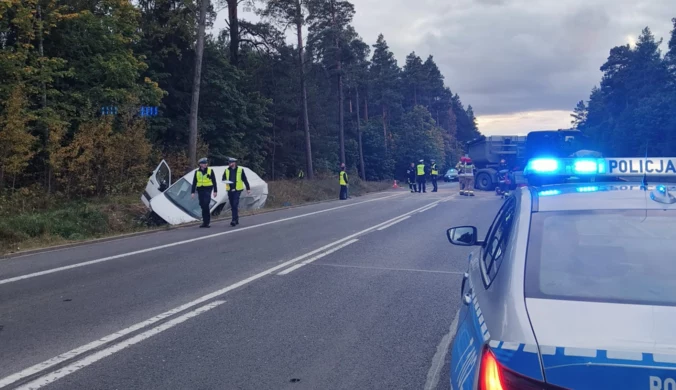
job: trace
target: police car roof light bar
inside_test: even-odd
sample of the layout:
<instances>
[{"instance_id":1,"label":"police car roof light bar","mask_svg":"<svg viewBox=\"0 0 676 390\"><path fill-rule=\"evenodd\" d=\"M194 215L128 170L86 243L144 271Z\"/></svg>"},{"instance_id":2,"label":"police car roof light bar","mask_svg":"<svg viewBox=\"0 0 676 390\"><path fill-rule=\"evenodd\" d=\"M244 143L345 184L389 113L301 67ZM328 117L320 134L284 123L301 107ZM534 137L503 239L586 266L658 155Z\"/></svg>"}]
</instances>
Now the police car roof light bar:
<instances>
[{"instance_id":1,"label":"police car roof light bar","mask_svg":"<svg viewBox=\"0 0 676 390\"><path fill-rule=\"evenodd\" d=\"M560 159L544 157L529 160L524 171L524 175L529 176L600 176L623 177L641 177L645 179L646 176L669 176L676 177L676 157L672 158L665 157L661 158L567 158Z\"/></svg>"}]
</instances>

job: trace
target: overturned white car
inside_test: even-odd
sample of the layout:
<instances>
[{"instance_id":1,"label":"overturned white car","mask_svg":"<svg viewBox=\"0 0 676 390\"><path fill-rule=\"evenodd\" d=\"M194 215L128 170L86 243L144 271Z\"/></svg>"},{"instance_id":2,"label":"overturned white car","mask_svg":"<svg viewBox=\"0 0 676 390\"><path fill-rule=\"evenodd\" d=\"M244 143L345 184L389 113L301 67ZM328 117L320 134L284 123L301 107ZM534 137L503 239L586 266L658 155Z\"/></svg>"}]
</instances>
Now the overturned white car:
<instances>
[{"instance_id":1,"label":"overturned white car","mask_svg":"<svg viewBox=\"0 0 676 390\"><path fill-rule=\"evenodd\" d=\"M192 183L196 169L191 171L175 182L171 182L171 171L164 159L152 173L141 199L144 204L158 216L168 223L174 225L201 220L201 210L197 197L191 198ZM268 184L249 168L242 167L250 184L251 190L250 195L243 191L238 208L242 211L259 209L264 206L268 195ZM227 166L211 166L219 185L217 198L211 198L210 209L212 214L217 215L227 206L229 210L227 193L225 189L225 184L220 181Z\"/></svg>"}]
</instances>

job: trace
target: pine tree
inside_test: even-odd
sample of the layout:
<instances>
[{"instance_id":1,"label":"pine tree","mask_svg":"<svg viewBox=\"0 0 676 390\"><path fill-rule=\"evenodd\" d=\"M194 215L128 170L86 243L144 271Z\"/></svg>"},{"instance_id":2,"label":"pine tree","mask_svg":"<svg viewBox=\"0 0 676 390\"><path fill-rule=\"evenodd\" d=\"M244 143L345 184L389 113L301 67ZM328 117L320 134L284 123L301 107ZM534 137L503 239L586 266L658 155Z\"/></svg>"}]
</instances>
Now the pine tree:
<instances>
[{"instance_id":1,"label":"pine tree","mask_svg":"<svg viewBox=\"0 0 676 390\"><path fill-rule=\"evenodd\" d=\"M411 52L406 58L406 63L404 67L402 76L404 85L406 89L405 96L405 100L407 107L411 108L416 105L418 105L418 96L420 92L425 90L426 85L424 85L426 80L425 75L425 70L421 58L414 53L416 52Z\"/></svg>"},{"instance_id":2,"label":"pine tree","mask_svg":"<svg viewBox=\"0 0 676 390\"><path fill-rule=\"evenodd\" d=\"M388 147L388 141L389 137L388 130L388 114L392 113L393 109L397 109L401 104L400 81L400 69L382 34L380 34L374 47L374 52L371 61L370 74L370 78L372 86L372 95L374 99L374 103L380 107L382 115L383 142L386 150Z\"/></svg>"},{"instance_id":3,"label":"pine tree","mask_svg":"<svg viewBox=\"0 0 676 390\"><path fill-rule=\"evenodd\" d=\"M584 127L586 121L587 115L587 107L584 101L580 100L577 104L571 117L574 119L571 122L574 128L579 129Z\"/></svg>"},{"instance_id":4,"label":"pine tree","mask_svg":"<svg viewBox=\"0 0 676 390\"><path fill-rule=\"evenodd\" d=\"M354 13L354 7L349 1L333 0L310 0L309 5L308 25L309 32L308 43L314 53L322 63L330 76L335 78L338 106L340 162L345 164L344 108L343 84L344 80L343 62L350 56L349 43L353 36L358 35L350 26Z\"/></svg>"},{"instance_id":5,"label":"pine tree","mask_svg":"<svg viewBox=\"0 0 676 390\"><path fill-rule=\"evenodd\" d=\"M296 28L298 68L300 87L302 117L304 129L305 141L306 176L309 180L313 179L314 175L312 156L312 149L309 120L305 65L306 60L305 55L305 48L303 42L303 27L305 20L305 13L307 9L306 0L268 0L266 7L262 14L264 16L287 25L293 24Z\"/></svg>"}]
</instances>

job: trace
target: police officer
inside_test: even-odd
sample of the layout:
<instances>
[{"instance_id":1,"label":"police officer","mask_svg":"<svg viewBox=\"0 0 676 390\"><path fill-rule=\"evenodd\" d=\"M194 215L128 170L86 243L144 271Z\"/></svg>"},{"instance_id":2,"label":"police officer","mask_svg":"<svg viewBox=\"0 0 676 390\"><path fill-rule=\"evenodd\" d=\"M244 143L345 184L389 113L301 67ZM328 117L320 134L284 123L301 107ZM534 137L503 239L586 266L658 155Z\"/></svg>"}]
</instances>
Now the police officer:
<instances>
[{"instance_id":1,"label":"police officer","mask_svg":"<svg viewBox=\"0 0 676 390\"><path fill-rule=\"evenodd\" d=\"M232 219L230 225L234 227L239 224L239 216L238 212L239 202L242 191L246 188L247 194L250 194L250 185L243 168L237 166L237 160L233 158L228 159L229 166L225 171L221 179L226 182L226 190L228 194L228 199L231 207Z\"/></svg>"},{"instance_id":2,"label":"police officer","mask_svg":"<svg viewBox=\"0 0 676 390\"><path fill-rule=\"evenodd\" d=\"M203 222L200 228L210 228L210 198L213 192L214 199L217 195L217 184L215 175L212 169L208 167L208 162L207 158L201 158L199 161L199 169L196 170L193 180L192 185L191 197L194 198L196 190L197 191L199 203L202 213L202 218Z\"/></svg>"},{"instance_id":3,"label":"police officer","mask_svg":"<svg viewBox=\"0 0 676 390\"><path fill-rule=\"evenodd\" d=\"M423 192L421 193L426 193L426 167L422 158L416 168L416 172L417 190L418 193Z\"/></svg>"},{"instance_id":4,"label":"police officer","mask_svg":"<svg viewBox=\"0 0 676 390\"><path fill-rule=\"evenodd\" d=\"M346 168L344 164L342 164L340 168L339 177L340 191L339 198L340 200L344 200L348 199L348 176L346 172Z\"/></svg>"},{"instance_id":5,"label":"police officer","mask_svg":"<svg viewBox=\"0 0 676 390\"><path fill-rule=\"evenodd\" d=\"M438 169L434 159L432 159L431 162L431 180L433 185L433 189L432 192L437 192L438 190L437 180L438 178Z\"/></svg>"},{"instance_id":6,"label":"police officer","mask_svg":"<svg viewBox=\"0 0 676 390\"><path fill-rule=\"evenodd\" d=\"M414 162L410 162L410 166L407 170L407 176L409 187L412 193L416 192L416 167Z\"/></svg>"}]
</instances>

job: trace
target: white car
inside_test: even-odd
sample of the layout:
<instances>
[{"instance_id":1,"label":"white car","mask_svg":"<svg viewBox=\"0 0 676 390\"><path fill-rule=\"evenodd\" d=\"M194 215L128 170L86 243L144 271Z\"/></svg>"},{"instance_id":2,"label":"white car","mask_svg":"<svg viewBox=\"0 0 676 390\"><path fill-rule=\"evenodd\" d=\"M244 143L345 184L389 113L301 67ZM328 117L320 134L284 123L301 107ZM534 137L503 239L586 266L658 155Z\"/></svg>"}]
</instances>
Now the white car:
<instances>
[{"instance_id":1,"label":"white car","mask_svg":"<svg viewBox=\"0 0 676 390\"><path fill-rule=\"evenodd\" d=\"M141 199L146 206L166 222L173 225L197 221L201 220L201 210L197 197L191 198L192 183L196 169L191 171L172 184L171 179L171 171L164 159L152 173ZM262 208L267 200L268 190L268 184L249 168L242 167L250 184L251 194L243 193L240 200L240 210L253 210ZM211 200L210 208L211 212L218 211L228 206L228 199L224 184L221 179L227 166L211 166L218 183L218 196Z\"/></svg>"}]
</instances>

